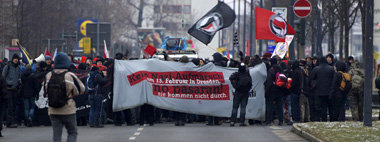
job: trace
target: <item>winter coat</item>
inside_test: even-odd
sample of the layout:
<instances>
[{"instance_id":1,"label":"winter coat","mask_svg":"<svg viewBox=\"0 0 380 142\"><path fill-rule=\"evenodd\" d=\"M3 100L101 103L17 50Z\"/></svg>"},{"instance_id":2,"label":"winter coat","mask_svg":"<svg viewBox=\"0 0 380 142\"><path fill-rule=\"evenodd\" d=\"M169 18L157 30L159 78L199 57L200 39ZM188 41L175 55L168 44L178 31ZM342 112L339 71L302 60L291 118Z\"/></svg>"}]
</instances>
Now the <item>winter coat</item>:
<instances>
[{"instance_id":1,"label":"winter coat","mask_svg":"<svg viewBox=\"0 0 380 142\"><path fill-rule=\"evenodd\" d=\"M278 72L281 72L281 67L279 65L275 65L268 71L267 76L267 78L265 84L265 97L278 97L285 96L287 92L288 91L284 89L276 86L274 83L276 80L276 76Z\"/></svg>"},{"instance_id":2,"label":"winter coat","mask_svg":"<svg viewBox=\"0 0 380 142\"><path fill-rule=\"evenodd\" d=\"M303 70L298 66L299 62L294 62L293 66L292 67L292 71L290 73L290 78L292 78L292 82L291 86L292 86L290 90L292 94L299 95L300 95L302 87L302 82L303 82L302 80L303 76L302 78L303 73L302 75Z\"/></svg>"},{"instance_id":3,"label":"winter coat","mask_svg":"<svg viewBox=\"0 0 380 142\"><path fill-rule=\"evenodd\" d=\"M341 82L343 78L341 73L340 72L336 72L335 74L334 72L334 75L332 83L331 90L329 94L329 97L332 98L334 96L341 96L345 95L339 88L341 84Z\"/></svg>"},{"instance_id":4,"label":"winter coat","mask_svg":"<svg viewBox=\"0 0 380 142\"><path fill-rule=\"evenodd\" d=\"M66 115L75 114L76 112L76 105L73 99L71 98L76 95L83 94L85 90L83 83L76 77L76 75L70 72L67 72L65 75L66 89L67 95L70 99L68 100L66 105L60 108L54 108L49 106L48 110L48 114L51 115ZM52 72L48 72L50 73L47 73L45 82L44 83L44 89L46 93L48 85L52 75ZM57 73L61 73L65 71L67 71L67 69L54 69L53 71Z\"/></svg>"},{"instance_id":5,"label":"winter coat","mask_svg":"<svg viewBox=\"0 0 380 142\"><path fill-rule=\"evenodd\" d=\"M104 77L102 73L97 73L95 77L95 81L94 79L96 85L98 85L96 93L98 94L105 95L108 93L109 89L104 88L104 87L109 80L110 79L106 79L108 78Z\"/></svg>"},{"instance_id":6,"label":"winter coat","mask_svg":"<svg viewBox=\"0 0 380 142\"><path fill-rule=\"evenodd\" d=\"M313 69L310 76L311 84L311 92L314 94L312 95L321 96L328 96L330 92L331 87L335 72L334 68L326 63L323 63Z\"/></svg>"},{"instance_id":7,"label":"winter coat","mask_svg":"<svg viewBox=\"0 0 380 142\"><path fill-rule=\"evenodd\" d=\"M4 99L6 95L6 85L5 81L1 76L0 79L0 101L1 103L3 98Z\"/></svg>"},{"instance_id":8,"label":"winter coat","mask_svg":"<svg viewBox=\"0 0 380 142\"><path fill-rule=\"evenodd\" d=\"M18 64L15 64L11 62L6 66L4 68L2 74L2 78L4 78L6 82L8 88L12 88L16 89L18 86L21 79L21 72L20 68Z\"/></svg>"},{"instance_id":9,"label":"winter coat","mask_svg":"<svg viewBox=\"0 0 380 142\"><path fill-rule=\"evenodd\" d=\"M26 70L22 76L21 78L22 84L21 94L23 98L30 98L35 97L37 96L39 92L38 93L39 88L37 88L41 85L38 85L38 81L34 73L33 74L31 70Z\"/></svg>"}]
</instances>

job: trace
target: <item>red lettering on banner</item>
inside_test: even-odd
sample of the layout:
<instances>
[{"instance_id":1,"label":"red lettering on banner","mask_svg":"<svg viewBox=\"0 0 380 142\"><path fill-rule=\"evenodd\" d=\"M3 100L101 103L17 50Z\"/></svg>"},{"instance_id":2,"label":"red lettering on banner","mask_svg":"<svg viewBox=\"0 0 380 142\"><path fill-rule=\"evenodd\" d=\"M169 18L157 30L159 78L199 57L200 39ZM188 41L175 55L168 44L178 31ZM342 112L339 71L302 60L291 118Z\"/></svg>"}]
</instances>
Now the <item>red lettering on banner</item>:
<instances>
[{"instance_id":1,"label":"red lettering on banner","mask_svg":"<svg viewBox=\"0 0 380 142\"><path fill-rule=\"evenodd\" d=\"M230 100L229 90L229 86L227 85L204 86L175 86L157 85L153 84L152 87L153 95L161 97L171 98L180 99L184 99L203 100Z\"/></svg>"},{"instance_id":2,"label":"red lettering on banner","mask_svg":"<svg viewBox=\"0 0 380 142\"><path fill-rule=\"evenodd\" d=\"M139 83L144 80L146 80L151 83L160 84L218 84L225 83L224 77L222 72L203 72L189 71L167 72L156 72L140 71L129 75L127 75L127 78L131 86L132 86Z\"/></svg>"}]
</instances>

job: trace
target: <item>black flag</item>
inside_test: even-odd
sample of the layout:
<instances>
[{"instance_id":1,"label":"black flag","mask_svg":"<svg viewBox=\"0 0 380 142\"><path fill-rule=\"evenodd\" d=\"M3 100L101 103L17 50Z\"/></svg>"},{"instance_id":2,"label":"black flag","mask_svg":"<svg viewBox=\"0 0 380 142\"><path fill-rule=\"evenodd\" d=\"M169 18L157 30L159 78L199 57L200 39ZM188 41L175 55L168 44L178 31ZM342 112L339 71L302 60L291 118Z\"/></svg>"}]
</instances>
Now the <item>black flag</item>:
<instances>
[{"instance_id":1,"label":"black flag","mask_svg":"<svg viewBox=\"0 0 380 142\"><path fill-rule=\"evenodd\" d=\"M204 16L195 23L188 31L188 33L200 41L207 45L208 44L210 43L216 32L231 25L234 21L236 17L234 10L231 9L228 5L223 2L219 1L217 5L212 9Z\"/></svg>"}]
</instances>

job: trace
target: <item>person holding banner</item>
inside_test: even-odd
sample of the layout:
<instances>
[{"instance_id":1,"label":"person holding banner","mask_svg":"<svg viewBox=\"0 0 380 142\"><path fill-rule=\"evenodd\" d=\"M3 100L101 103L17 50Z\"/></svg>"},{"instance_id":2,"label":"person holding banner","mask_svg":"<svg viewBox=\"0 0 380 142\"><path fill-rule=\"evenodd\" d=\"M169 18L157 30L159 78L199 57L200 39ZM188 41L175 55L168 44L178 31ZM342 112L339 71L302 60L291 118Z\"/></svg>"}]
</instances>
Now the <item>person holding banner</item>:
<instances>
[{"instance_id":1,"label":"person holding banner","mask_svg":"<svg viewBox=\"0 0 380 142\"><path fill-rule=\"evenodd\" d=\"M231 122L230 126L232 127L234 126L236 121L237 113L239 107L240 105L240 126L247 126L245 123L245 119L246 107L248 102L249 92L252 87L252 80L246 65L242 62L239 66L239 70L231 75L229 79L230 80L232 84L234 89L235 89L233 101L233 107L231 117Z\"/></svg>"}]
</instances>

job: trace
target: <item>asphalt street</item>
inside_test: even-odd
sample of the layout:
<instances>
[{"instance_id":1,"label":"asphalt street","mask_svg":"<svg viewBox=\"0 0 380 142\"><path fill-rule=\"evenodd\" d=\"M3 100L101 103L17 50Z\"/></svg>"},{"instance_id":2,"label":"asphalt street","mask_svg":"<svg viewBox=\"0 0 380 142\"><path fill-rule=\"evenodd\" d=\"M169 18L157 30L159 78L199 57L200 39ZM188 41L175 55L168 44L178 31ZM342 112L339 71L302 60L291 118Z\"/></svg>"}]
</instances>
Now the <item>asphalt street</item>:
<instances>
[{"instance_id":1,"label":"asphalt street","mask_svg":"<svg viewBox=\"0 0 380 142\"><path fill-rule=\"evenodd\" d=\"M229 125L225 124L221 126L207 126L203 123L188 124L180 127L176 126L172 123L165 123L163 124L157 124L153 126L121 126L107 125L103 128L78 127L78 142L127 142L131 141L138 142L277 142L288 141L297 142L306 141L306 140L289 131L292 127L288 126L261 126L259 125L243 127L230 127ZM0 138L0 142L50 142L52 139L52 128L50 127L40 126L42 127L33 127L29 128L25 127L13 128L5 128L3 131L4 138ZM67 134L64 129L63 137L63 141L66 141Z\"/></svg>"}]
</instances>

